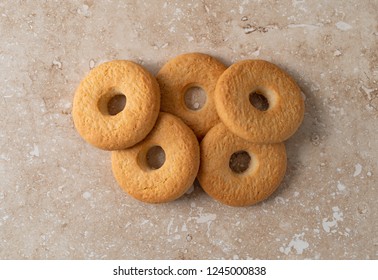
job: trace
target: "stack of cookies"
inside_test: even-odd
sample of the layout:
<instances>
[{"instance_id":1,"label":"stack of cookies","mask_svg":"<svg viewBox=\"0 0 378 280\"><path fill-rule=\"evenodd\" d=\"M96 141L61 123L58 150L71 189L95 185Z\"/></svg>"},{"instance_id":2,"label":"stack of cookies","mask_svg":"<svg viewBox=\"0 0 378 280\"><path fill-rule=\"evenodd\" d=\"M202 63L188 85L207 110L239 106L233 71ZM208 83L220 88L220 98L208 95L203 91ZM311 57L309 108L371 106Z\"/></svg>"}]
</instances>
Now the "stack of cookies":
<instances>
[{"instance_id":1,"label":"stack of cookies","mask_svg":"<svg viewBox=\"0 0 378 280\"><path fill-rule=\"evenodd\" d=\"M73 105L73 119L79 134L89 143L99 148L112 151L112 167L114 175L120 185L128 194L141 201L152 203L158 203L171 201L183 195L190 187L197 177L204 191L216 200L231 206L248 206L263 200L273 193L283 179L286 169L286 152L284 143L297 129L303 120L304 110L304 101L299 88L293 79L276 65L262 60L246 60L235 63L228 68L211 56L198 53L189 53L173 58L162 67L155 78L141 66L129 61L113 61L102 64L92 70L81 82L75 94Z\"/></svg>"}]
</instances>

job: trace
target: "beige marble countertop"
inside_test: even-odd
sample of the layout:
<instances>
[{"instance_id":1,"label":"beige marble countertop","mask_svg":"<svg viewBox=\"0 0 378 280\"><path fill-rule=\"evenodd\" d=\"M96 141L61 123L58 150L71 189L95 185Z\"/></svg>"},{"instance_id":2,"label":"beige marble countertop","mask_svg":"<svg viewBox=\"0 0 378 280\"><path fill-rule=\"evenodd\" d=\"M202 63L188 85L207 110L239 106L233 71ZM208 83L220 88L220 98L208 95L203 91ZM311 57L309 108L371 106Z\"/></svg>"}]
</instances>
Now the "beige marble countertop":
<instances>
[{"instance_id":1,"label":"beige marble countertop","mask_svg":"<svg viewBox=\"0 0 378 280\"><path fill-rule=\"evenodd\" d=\"M378 34L377 1L253 1L97 1L1 1L0 6L0 120L0 259L254 259L378 259L378 179ZM288 155L288 169L285 179L277 191L265 202L246 208L227 207L212 200L197 185L176 202L159 205L148 205L132 199L119 188L112 174L109 153L96 149L83 141L74 128L71 113L74 90L90 69L105 61L116 59L129 59L139 63L155 74L168 59L185 52L203 52L215 56L227 65L242 59L258 58L272 61L290 73L297 81L306 97L305 121L297 132L286 144Z\"/></svg>"}]
</instances>

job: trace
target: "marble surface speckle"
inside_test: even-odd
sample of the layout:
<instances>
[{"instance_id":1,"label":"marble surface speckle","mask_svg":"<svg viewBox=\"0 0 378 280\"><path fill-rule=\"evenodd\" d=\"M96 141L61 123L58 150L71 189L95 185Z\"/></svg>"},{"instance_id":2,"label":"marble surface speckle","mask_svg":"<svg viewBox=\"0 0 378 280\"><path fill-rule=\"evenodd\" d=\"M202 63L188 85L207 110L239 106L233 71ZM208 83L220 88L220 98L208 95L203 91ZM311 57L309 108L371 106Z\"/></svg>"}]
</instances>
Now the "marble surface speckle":
<instances>
[{"instance_id":1,"label":"marble surface speckle","mask_svg":"<svg viewBox=\"0 0 378 280\"><path fill-rule=\"evenodd\" d=\"M0 259L310 259L378 259L378 143L377 139L378 123L378 3L374 1L263 1L86 1L1 1L0 6L0 120ZM305 121L295 135L286 142L288 154L288 170L281 187L267 200L253 207L233 208L219 204L206 195L197 184L179 200L161 205L148 205L132 199L119 188L111 172L110 154L84 143L74 128L71 113L74 90L89 70L103 62L115 59L129 59L141 64L154 74L170 57L187 52L203 52L214 56L227 65L242 59L265 59L277 64L293 76L301 88L306 99Z\"/></svg>"}]
</instances>

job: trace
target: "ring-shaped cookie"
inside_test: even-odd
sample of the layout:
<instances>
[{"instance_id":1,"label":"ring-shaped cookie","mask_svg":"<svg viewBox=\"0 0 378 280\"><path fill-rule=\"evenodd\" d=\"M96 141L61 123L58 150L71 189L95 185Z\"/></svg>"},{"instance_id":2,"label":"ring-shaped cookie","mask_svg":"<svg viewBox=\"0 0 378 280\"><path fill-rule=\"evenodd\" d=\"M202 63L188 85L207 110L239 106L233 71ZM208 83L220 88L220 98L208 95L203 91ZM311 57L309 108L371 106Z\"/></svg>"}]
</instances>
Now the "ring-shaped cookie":
<instances>
[{"instance_id":1,"label":"ring-shaped cookie","mask_svg":"<svg viewBox=\"0 0 378 280\"><path fill-rule=\"evenodd\" d=\"M261 143L274 143L281 142L287 139L297 130L303 119L304 113L304 101L300 89L294 80L285 72L275 65L269 62L261 60L244 60L231 65L221 76L218 81L215 92L215 104L220 118L227 128L240 137L252 142ZM269 106L267 110L263 111L254 107L250 101L251 95L255 93L262 96L267 99Z\"/></svg>"},{"instance_id":2,"label":"ring-shaped cookie","mask_svg":"<svg viewBox=\"0 0 378 280\"><path fill-rule=\"evenodd\" d=\"M221 123L211 129L206 135L201 143L201 160L198 179L205 192L215 199L227 205L234 206L248 206L264 200L274 192L282 180L286 171L287 160L285 147L283 143L263 144L258 144L252 143L241 138L232 133ZM247 152L251 160L247 169L242 173L236 173L230 167L230 160L233 154L240 152Z\"/></svg>"},{"instance_id":3,"label":"ring-shaped cookie","mask_svg":"<svg viewBox=\"0 0 378 280\"><path fill-rule=\"evenodd\" d=\"M112 152L112 167L113 173L121 188L133 197L141 201L151 203L159 203L171 201L180 197L188 190L193 183L198 172L200 152L198 140L191 129L178 118L168 113L160 113L155 126L148 136L141 142L131 148ZM157 169L151 168L147 161L147 155L149 150L155 146L161 147L165 154L165 161L161 167Z\"/></svg>"},{"instance_id":4,"label":"ring-shaped cookie","mask_svg":"<svg viewBox=\"0 0 378 280\"><path fill-rule=\"evenodd\" d=\"M226 67L220 62L214 58L208 55L200 53L190 53L180 55L170 60L161 68L156 77L160 86L161 94L161 111L167 112L175 115L181 118L194 132L199 139L203 137L209 129L215 125L220 121L215 108L213 97L217 81L221 74L225 71ZM186 106L184 98L186 91L196 87L202 88L206 95L206 101L202 108L195 110L191 110Z\"/></svg>"},{"instance_id":5,"label":"ring-shaped cookie","mask_svg":"<svg viewBox=\"0 0 378 280\"><path fill-rule=\"evenodd\" d=\"M145 138L151 130L155 123L159 113L160 103L160 94L159 87L154 77L146 70L141 66L130 61L119 60L104 63L93 69L89 73L81 82L75 93L72 113L75 126L80 135L89 143L99 148L106 150L113 150L124 149L133 145ZM108 110L108 102L117 95L124 95L127 101L123 110L115 115L111 115Z\"/></svg>"}]
</instances>

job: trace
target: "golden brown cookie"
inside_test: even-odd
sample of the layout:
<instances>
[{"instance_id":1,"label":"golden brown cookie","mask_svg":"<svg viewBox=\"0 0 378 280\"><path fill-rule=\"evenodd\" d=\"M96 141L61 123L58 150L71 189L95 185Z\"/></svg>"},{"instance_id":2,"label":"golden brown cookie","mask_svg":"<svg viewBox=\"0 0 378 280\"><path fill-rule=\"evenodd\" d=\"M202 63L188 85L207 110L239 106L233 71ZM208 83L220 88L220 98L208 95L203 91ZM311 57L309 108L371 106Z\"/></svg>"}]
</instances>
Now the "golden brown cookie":
<instances>
[{"instance_id":1,"label":"golden brown cookie","mask_svg":"<svg viewBox=\"0 0 378 280\"><path fill-rule=\"evenodd\" d=\"M155 123L158 116L160 105L160 94L159 87L155 79L149 72L139 65L130 61L120 60L104 63L91 70L89 74L83 79L75 93L72 113L75 126L80 135L89 143L101 149L110 150L124 149L133 145L144 139L151 130ZM114 103L121 102L126 103L123 110L113 112Z\"/></svg>"},{"instance_id":2,"label":"golden brown cookie","mask_svg":"<svg viewBox=\"0 0 378 280\"><path fill-rule=\"evenodd\" d=\"M141 142L131 148L112 152L112 167L115 178L123 189L132 196L139 200L150 203L158 203L167 202L176 199L185 193L193 183L197 174L199 166L199 146L198 141L192 130L178 118L168 113L160 113L155 126L149 135ZM164 152L165 156L165 161L160 167L155 165L151 167L148 160L152 150L161 148Z\"/></svg>"},{"instance_id":3,"label":"golden brown cookie","mask_svg":"<svg viewBox=\"0 0 378 280\"><path fill-rule=\"evenodd\" d=\"M198 175L198 179L205 192L215 199L225 204L232 206L248 206L264 200L274 192L282 180L286 171L287 160L285 147L283 143L265 144L257 144L249 142L239 137L232 133L221 123L211 129L206 135L201 143L201 158L200 169ZM239 158L244 158L244 163L238 164Z\"/></svg>"},{"instance_id":4,"label":"golden brown cookie","mask_svg":"<svg viewBox=\"0 0 378 280\"><path fill-rule=\"evenodd\" d=\"M220 118L230 131L243 138L249 141L257 143L276 143L281 142L289 138L295 132L302 122L304 114L304 101L299 87L291 77L277 66L269 62L261 60L244 60L231 65L221 76L218 81L215 92L215 104Z\"/></svg>"},{"instance_id":5,"label":"golden brown cookie","mask_svg":"<svg viewBox=\"0 0 378 280\"><path fill-rule=\"evenodd\" d=\"M161 110L175 115L181 118L194 132L198 138L202 138L210 128L220 122L214 104L213 95L218 78L223 73L226 68L223 64L214 58L208 55L199 53L189 53L180 55L170 60L161 68L156 77L161 89ZM185 96L186 92L200 87L206 94L206 100L202 108L197 108L201 103L193 103L196 105L190 110L185 102Z\"/></svg>"}]
</instances>

